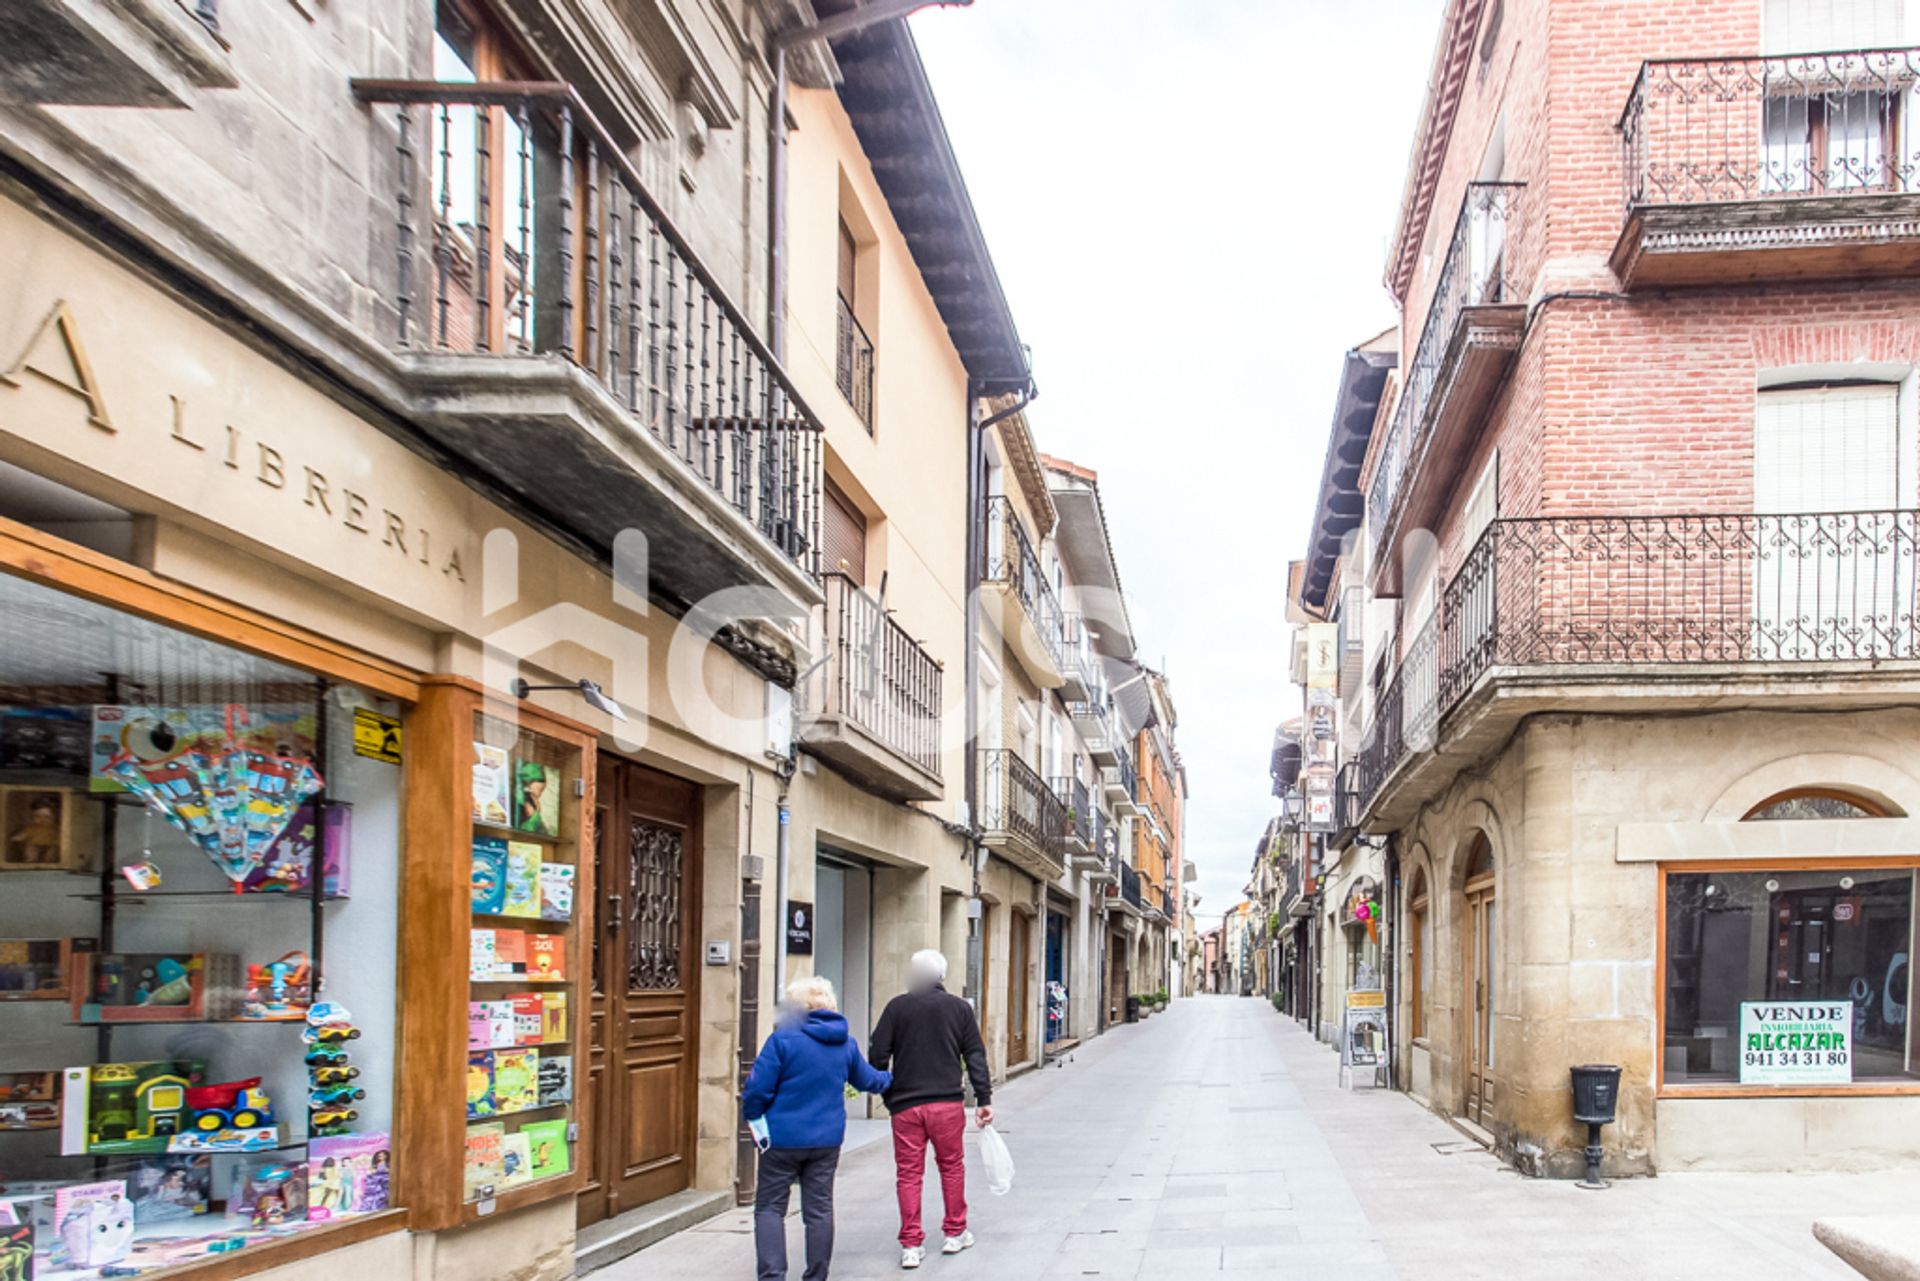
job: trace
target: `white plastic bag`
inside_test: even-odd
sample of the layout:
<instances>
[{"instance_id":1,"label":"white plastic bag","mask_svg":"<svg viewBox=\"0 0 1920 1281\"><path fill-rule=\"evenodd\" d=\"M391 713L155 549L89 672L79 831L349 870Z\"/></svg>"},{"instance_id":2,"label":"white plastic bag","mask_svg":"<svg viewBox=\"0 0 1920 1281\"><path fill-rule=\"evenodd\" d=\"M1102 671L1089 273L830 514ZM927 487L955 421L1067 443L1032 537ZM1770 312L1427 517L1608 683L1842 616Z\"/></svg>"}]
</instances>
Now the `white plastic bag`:
<instances>
[{"instance_id":1,"label":"white plastic bag","mask_svg":"<svg viewBox=\"0 0 1920 1281\"><path fill-rule=\"evenodd\" d=\"M1004 1140L991 1124L980 1129L980 1141L981 1153L987 1176L989 1190L996 1195L1004 1195L1012 1189L1015 1172L1013 1158Z\"/></svg>"}]
</instances>

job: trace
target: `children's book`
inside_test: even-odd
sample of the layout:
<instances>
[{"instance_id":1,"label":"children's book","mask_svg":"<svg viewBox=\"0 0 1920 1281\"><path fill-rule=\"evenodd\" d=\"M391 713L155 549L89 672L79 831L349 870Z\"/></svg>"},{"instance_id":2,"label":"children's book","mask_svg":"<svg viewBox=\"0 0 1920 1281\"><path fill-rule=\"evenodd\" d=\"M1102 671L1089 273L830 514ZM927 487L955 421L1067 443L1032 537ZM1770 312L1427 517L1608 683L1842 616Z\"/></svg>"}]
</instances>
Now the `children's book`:
<instances>
[{"instance_id":1,"label":"children's book","mask_svg":"<svg viewBox=\"0 0 1920 1281\"><path fill-rule=\"evenodd\" d=\"M95 1266L90 1258L73 1254L74 1242L79 1241L84 1247L92 1236L102 1233L109 1238L130 1240L133 1230L130 1203L126 1201L127 1184L125 1180L114 1179L67 1186L54 1190L51 1226L55 1240L54 1253L77 1267ZM110 1261L103 1256L98 1262Z\"/></svg>"},{"instance_id":2,"label":"children's book","mask_svg":"<svg viewBox=\"0 0 1920 1281\"><path fill-rule=\"evenodd\" d=\"M543 862L540 871L540 887L541 895L540 916L545 920L566 921L571 919L574 899L575 867L566 863Z\"/></svg>"},{"instance_id":3,"label":"children's book","mask_svg":"<svg viewBox=\"0 0 1920 1281\"><path fill-rule=\"evenodd\" d=\"M361 1214L388 1209L392 1150L387 1133L360 1133L313 1139L309 1145L308 1170L309 1220L321 1220L351 1214Z\"/></svg>"},{"instance_id":4,"label":"children's book","mask_svg":"<svg viewBox=\"0 0 1920 1281\"><path fill-rule=\"evenodd\" d=\"M503 915L536 918L540 915L540 898L539 887L542 856L540 847L532 843L515 841L505 844L505 875L504 906L500 909Z\"/></svg>"},{"instance_id":5,"label":"children's book","mask_svg":"<svg viewBox=\"0 0 1920 1281\"><path fill-rule=\"evenodd\" d=\"M129 1195L132 1199L136 1223L141 1226L173 1219L180 1219L208 1213L213 1185L213 1159L211 1155L178 1155L143 1160L134 1165L128 1176Z\"/></svg>"},{"instance_id":6,"label":"children's book","mask_svg":"<svg viewBox=\"0 0 1920 1281\"><path fill-rule=\"evenodd\" d=\"M493 1048L490 1002L469 1002L468 1043L469 1050L483 1050Z\"/></svg>"},{"instance_id":7,"label":"children's book","mask_svg":"<svg viewBox=\"0 0 1920 1281\"><path fill-rule=\"evenodd\" d=\"M498 826L507 826L512 815L509 807L512 775L510 755L506 749L476 742L472 781L472 817L473 821Z\"/></svg>"},{"instance_id":8,"label":"children's book","mask_svg":"<svg viewBox=\"0 0 1920 1281\"><path fill-rule=\"evenodd\" d=\"M510 1044L516 1046L535 1046L541 1044L545 1021L543 996L539 993L523 993L511 997L510 1002L514 1012L514 1036Z\"/></svg>"},{"instance_id":9,"label":"children's book","mask_svg":"<svg viewBox=\"0 0 1920 1281\"><path fill-rule=\"evenodd\" d=\"M528 1137L523 1131L503 1135L502 1146L503 1187L511 1187L530 1182L533 1176L531 1148Z\"/></svg>"},{"instance_id":10,"label":"children's book","mask_svg":"<svg viewBox=\"0 0 1920 1281\"><path fill-rule=\"evenodd\" d=\"M469 1054L469 1067L467 1077L467 1116L469 1120L489 1118L500 1112L495 1082L495 1055L491 1052L474 1052Z\"/></svg>"},{"instance_id":11,"label":"children's book","mask_svg":"<svg viewBox=\"0 0 1920 1281\"><path fill-rule=\"evenodd\" d=\"M470 981L484 981L494 978L498 967L497 944L497 932L490 929L475 928L470 930Z\"/></svg>"},{"instance_id":12,"label":"children's book","mask_svg":"<svg viewBox=\"0 0 1920 1281\"><path fill-rule=\"evenodd\" d=\"M514 809L512 826L522 832L550 836L559 836L561 802L559 774L553 767L530 761L520 761L513 768L513 793Z\"/></svg>"},{"instance_id":13,"label":"children's book","mask_svg":"<svg viewBox=\"0 0 1920 1281\"><path fill-rule=\"evenodd\" d=\"M494 961L493 978L507 978L526 975L527 971L528 950L526 931L511 929L494 930Z\"/></svg>"},{"instance_id":14,"label":"children's book","mask_svg":"<svg viewBox=\"0 0 1920 1281\"><path fill-rule=\"evenodd\" d=\"M539 1063L537 1081L537 1105L542 1108L573 1101L572 1060L571 1055L552 1055L543 1053Z\"/></svg>"},{"instance_id":15,"label":"children's book","mask_svg":"<svg viewBox=\"0 0 1920 1281\"><path fill-rule=\"evenodd\" d=\"M566 1135L568 1122L563 1118L527 1123L520 1132L528 1140L532 1161L531 1178L540 1179L568 1173L570 1169L570 1150Z\"/></svg>"},{"instance_id":16,"label":"children's book","mask_svg":"<svg viewBox=\"0 0 1920 1281\"><path fill-rule=\"evenodd\" d=\"M534 1109L538 1102L537 1072L540 1055L537 1049L496 1050L492 1055L492 1097L498 1113L503 1114Z\"/></svg>"},{"instance_id":17,"label":"children's book","mask_svg":"<svg viewBox=\"0 0 1920 1281\"><path fill-rule=\"evenodd\" d=\"M489 1041L487 1049L513 1048L518 1042L518 1021L516 1008L513 999L502 999L487 1002L489 1021Z\"/></svg>"},{"instance_id":18,"label":"children's book","mask_svg":"<svg viewBox=\"0 0 1920 1281\"><path fill-rule=\"evenodd\" d=\"M550 934L529 934L527 973L530 980L557 981L565 979L565 959L566 941L563 936Z\"/></svg>"},{"instance_id":19,"label":"children's book","mask_svg":"<svg viewBox=\"0 0 1920 1281\"><path fill-rule=\"evenodd\" d=\"M492 1122L467 1127L465 1141L464 1182L466 1197L474 1198L483 1186L500 1184L504 1176L502 1148L505 1131L502 1123Z\"/></svg>"},{"instance_id":20,"label":"children's book","mask_svg":"<svg viewBox=\"0 0 1920 1281\"><path fill-rule=\"evenodd\" d=\"M543 1043L563 1043L568 1039L567 996L566 992L541 992L543 1020L540 1038Z\"/></svg>"},{"instance_id":21,"label":"children's book","mask_svg":"<svg viewBox=\"0 0 1920 1281\"><path fill-rule=\"evenodd\" d=\"M508 891L509 845L501 838L481 837L473 840L470 882L472 912L479 914L497 915L504 913Z\"/></svg>"}]
</instances>

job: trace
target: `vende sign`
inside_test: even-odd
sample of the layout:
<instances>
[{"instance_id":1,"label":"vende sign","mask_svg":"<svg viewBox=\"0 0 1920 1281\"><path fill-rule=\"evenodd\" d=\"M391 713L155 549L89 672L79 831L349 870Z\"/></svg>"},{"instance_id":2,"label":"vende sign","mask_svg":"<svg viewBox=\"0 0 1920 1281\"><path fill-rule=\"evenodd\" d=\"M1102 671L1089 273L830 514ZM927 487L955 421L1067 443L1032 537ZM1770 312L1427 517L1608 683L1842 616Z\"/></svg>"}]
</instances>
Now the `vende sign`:
<instances>
[{"instance_id":1,"label":"vende sign","mask_svg":"<svg viewBox=\"0 0 1920 1281\"><path fill-rule=\"evenodd\" d=\"M1853 1005L1851 1001L1824 1002L1746 1002L1741 1005L1740 1040L1740 1084L1781 1085L1851 1084Z\"/></svg>"}]
</instances>

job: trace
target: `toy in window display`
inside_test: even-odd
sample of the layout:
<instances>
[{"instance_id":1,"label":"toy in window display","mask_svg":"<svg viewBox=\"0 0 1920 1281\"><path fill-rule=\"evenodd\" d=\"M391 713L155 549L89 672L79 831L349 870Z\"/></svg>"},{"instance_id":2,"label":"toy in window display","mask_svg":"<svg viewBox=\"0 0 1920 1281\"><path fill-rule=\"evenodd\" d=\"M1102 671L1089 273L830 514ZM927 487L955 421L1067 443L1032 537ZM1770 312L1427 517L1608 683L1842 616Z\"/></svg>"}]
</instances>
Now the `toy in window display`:
<instances>
[{"instance_id":1,"label":"toy in window display","mask_svg":"<svg viewBox=\"0 0 1920 1281\"><path fill-rule=\"evenodd\" d=\"M122 1259L131 1247L134 1229L133 1204L125 1197L125 1181L112 1180L99 1183L64 1188L56 1193L54 1218L66 1265L76 1268L99 1268Z\"/></svg>"},{"instance_id":2,"label":"toy in window display","mask_svg":"<svg viewBox=\"0 0 1920 1281\"><path fill-rule=\"evenodd\" d=\"M5 864L14 868L57 867L62 864L65 841L65 796L55 792L25 792L8 795Z\"/></svg>"},{"instance_id":3,"label":"toy in window display","mask_svg":"<svg viewBox=\"0 0 1920 1281\"><path fill-rule=\"evenodd\" d=\"M211 1155L164 1158L141 1162L130 1175L129 1188L137 1224L141 1225L207 1214L210 1203L213 1173Z\"/></svg>"},{"instance_id":4,"label":"toy in window display","mask_svg":"<svg viewBox=\"0 0 1920 1281\"><path fill-rule=\"evenodd\" d=\"M294 950L265 965L254 964L248 967L247 989L240 1014L241 1019L261 1021L291 1021L304 1019L309 1007L312 986L311 965L306 953Z\"/></svg>"},{"instance_id":5,"label":"toy in window display","mask_svg":"<svg viewBox=\"0 0 1920 1281\"><path fill-rule=\"evenodd\" d=\"M333 1002L319 1002L310 1009L302 1036L308 1047L305 1057L309 1070L310 1085L308 1126L309 1136L338 1136L347 1133L347 1126L359 1116L348 1104L365 1093L346 1084L358 1076L358 1070L348 1064L345 1043L360 1035L345 1007Z\"/></svg>"},{"instance_id":6,"label":"toy in window display","mask_svg":"<svg viewBox=\"0 0 1920 1281\"><path fill-rule=\"evenodd\" d=\"M205 1065L198 1061L154 1061L148 1062L95 1064L88 1073L84 1091L86 1115L87 1153L160 1153L168 1150L172 1140L191 1129L190 1091L203 1077Z\"/></svg>"},{"instance_id":7,"label":"toy in window display","mask_svg":"<svg viewBox=\"0 0 1920 1281\"><path fill-rule=\"evenodd\" d=\"M225 1130L252 1130L273 1125L275 1121L270 1098L261 1087L262 1077L253 1077L244 1080L192 1087L186 1091L186 1101L193 1111L193 1128L202 1133L213 1133Z\"/></svg>"},{"instance_id":8,"label":"toy in window display","mask_svg":"<svg viewBox=\"0 0 1920 1281\"><path fill-rule=\"evenodd\" d=\"M10 1224L0 1228L0 1281L33 1281L34 1233L31 1224Z\"/></svg>"}]
</instances>

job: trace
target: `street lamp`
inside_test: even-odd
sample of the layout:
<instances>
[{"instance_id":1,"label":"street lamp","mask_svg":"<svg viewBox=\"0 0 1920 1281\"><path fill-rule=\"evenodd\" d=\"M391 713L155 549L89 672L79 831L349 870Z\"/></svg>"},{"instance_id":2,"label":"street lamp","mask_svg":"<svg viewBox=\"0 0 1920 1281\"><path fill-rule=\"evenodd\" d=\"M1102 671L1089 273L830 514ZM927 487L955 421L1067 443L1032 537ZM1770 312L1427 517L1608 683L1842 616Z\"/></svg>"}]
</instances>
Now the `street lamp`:
<instances>
[{"instance_id":1,"label":"street lamp","mask_svg":"<svg viewBox=\"0 0 1920 1281\"><path fill-rule=\"evenodd\" d=\"M1304 810L1304 796L1298 788L1293 788L1281 796L1283 814L1289 826L1298 826Z\"/></svg>"},{"instance_id":2,"label":"street lamp","mask_svg":"<svg viewBox=\"0 0 1920 1281\"><path fill-rule=\"evenodd\" d=\"M617 722L625 722L628 718L618 703L605 694L604 690L593 680L585 678L570 684L532 685L523 678L514 680L511 689L517 698L526 699L532 692L562 690L576 692L592 707L604 713Z\"/></svg>"}]
</instances>

